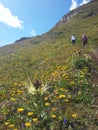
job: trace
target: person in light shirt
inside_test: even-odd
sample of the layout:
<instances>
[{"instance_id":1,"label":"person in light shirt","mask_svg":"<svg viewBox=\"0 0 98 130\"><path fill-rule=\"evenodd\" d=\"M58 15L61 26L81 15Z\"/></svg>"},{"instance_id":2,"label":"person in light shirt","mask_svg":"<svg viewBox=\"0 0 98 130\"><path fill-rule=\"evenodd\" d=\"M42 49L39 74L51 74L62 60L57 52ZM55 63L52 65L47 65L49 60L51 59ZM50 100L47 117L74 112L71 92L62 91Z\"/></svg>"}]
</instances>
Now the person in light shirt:
<instances>
[{"instance_id":1,"label":"person in light shirt","mask_svg":"<svg viewBox=\"0 0 98 130\"><path fill-rule=\"evenodd\" d=\"M72 44L75 44L76 40L76 39L75 35L72 35L71 40Z\"/></svg>"}]
</instances>

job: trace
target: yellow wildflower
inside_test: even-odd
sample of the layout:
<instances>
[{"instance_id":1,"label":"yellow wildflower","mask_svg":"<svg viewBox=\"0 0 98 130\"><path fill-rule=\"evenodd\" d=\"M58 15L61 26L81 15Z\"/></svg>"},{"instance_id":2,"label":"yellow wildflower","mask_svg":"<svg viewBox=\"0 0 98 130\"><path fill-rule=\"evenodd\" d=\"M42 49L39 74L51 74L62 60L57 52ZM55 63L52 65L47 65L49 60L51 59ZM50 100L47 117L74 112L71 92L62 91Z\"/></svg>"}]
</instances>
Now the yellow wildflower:
<instances>
[{"instance_id":1,"label":"yellow wildflower","mask_svg":"<svg viewBox=\"0 0 98 130\"><path fill-rule=\"evenodd\" d=\"M10 129L11 128L14 127L14 124L9 124Z\"/></svg>"},{"instance_id":2,"label":"yellow wildflower","mask_svg":"<svg viewBox=\"0 0 98 130\"><path fill-rule=\"evenodd\" d=\"M19 84L15 82L14 81L13 85L16 86Z\"/></svg>"},{"instance_id":3,"label":"yellow wildflower","mask_svg":"<svg viewBox=\"0 0 98 130\"><path fill-rule=\"evenodd\" d=\"M6 122L5 121L5 125L8 125L10 123Z\"/></svg>"},{"instance_id":4,"label":"yellow wildflower","mask_svg":"<svg viewBox=\"0 0 98 130\"><path fill-rule=\"evenodd\" d=\"M75 112L73 115L72 113L72 118L76 119L77 118L77 114Z\"/></svg>"},{"instance_id":5,"label":"yellow wildflower","mask_svg":"<svg viewBox=\"0 0 98 130\"><path fill-rule=\"evenodd\" d=\"M31 127L31 123L28 122L26 123L25 124L26 127Z\"/></svg>"},{"instance_id":6,"label":"yellow wildflower","mask_svg":"<svg viewBox=\"0 0 98 130\"><path fill-rule=\"evenodd\" d=\"M52 99L51 102L54 103L56 101Z\"/></svg>"},{"instance_id":7,"label":"yellow wildflower","mask_svg":"<svg viewBox=\"0 0 98 130\"><path fill-rule=\"evenodd\" d=\"M45 106L50 106L50 104L51 103L47 102L46 101Z\"/></svg>"},{"instance_id":8,"label":"yellow wildflower","mask_svg":"<svg viewBox=\"0 0 98 130\"><path fill-rule=\"evenodd\" d=\"M58 98L65 98L66 96L62 94L58 96L60 97Z\"/></svg>"},{"instance_id":9,"label":"yellow wildflower","mask_svg":"<svg viewBox=\"0 0 98 130\"><path fill-rule=\"evenodd\" d=\"M53 119L57 117L55 116L57 115L53 114L51 116Z\"/></svg>"},{"instance_id":10,"label":"yellow wildflower","mask_svg":"<svg viewBox=\"0 0 98 130\"><path fill-rule=\"evenodd\" d=\"M33 118L32 120L35 122L39 121L38 120L38 118Z\"/></svg>"},{"instance_id":11,"label":"yellow wildflower","mask_svg":"<svg viewBox=\"0 0 98 130\"><path fill-rule=\"evenodd\" d=\"M11 101L15 101L15 98L10 98Z\"/></svg>"},{"instance_id":12,"label":"yellow wildflower","mask_svg":"<svg viewBox=\"0 0 98 130\"><path fill-rule=\"evenodd\" d=\"M63 91L68 92L68 90L66 89Z\"/></svg>"},{"instance_id":13,"label":"yellow wildflower","mask_svg":"<svg viewBox=\"0 0 98 130\"><path fill-rule=\"evenodd\" d=\"M33 114L33 112L28 112L28 116L32 116Z\"/></svg>"},{"instance_id":14,"label":"yellow wildflower","mask_svg":"<svg viewBox=\"0 0 98 130\"><path fill-rule=\"evenodd\" d=\"M66 77L68 75L65 73L61 76Z\"/></svg>"},{"instance_id":15,"label":"yellow wildflower","mask_svg":"<svg viewBox=\"0 0 98 130\"><path fill-rule=\"evenodd\" d=\"M54 93L57 94L58 94L58 90L55 90Z\"/></svg>"},{"instance_id":16,"label":"yellow wildflower","mask_svg":"<svg viewBox=\"0 0 98 130\"><path fill-rule=\"evenodd\" d=\"M63 117L59 116L59 120L63 119L61 118Z\"/></svg>"},{"instance_id":17,"label":"yellow wildflower","mask_svg":"<svg viewBox=\"0 0 98 130\"><path fill-rule=\"evenodd\" d=\"M52 108L52 111L56 111L56 108Z\"/></svg>"},{"instance_id":18,"label":"yellow wildflower","mask_svg":"<svg viewBox=\"0 0 98 130\"><path fill-rule=\"evenodd\" d=\"M19 112L23 112L24 110L24 108L18 108L17 111Z\"/></svg>"},{"instance_id":19,"label":"yellow wildflower","mask_svg":"<svg viewBox=\"0 0 98 130\"><path fill-rule=\"evenodd\" d=\"M69 100L67 99L65 99L65 102L69 102Z\"/></svg>"},{"instance_id":20,"label":"yellow wildflower","mask_svg":"<svg viewBox=\"0 0 98 130\"><path fill-rule=\"evenodd\" d=\"M61 91L65 90L63 89L65 88L60 88Z\"/></svg>"},{"instance_id":21,"label":"yellow wildflower","mask_svg":"<svg viewBox=\"0 0 98 130\"><path fill-rule=\"evenodd\" d=\"M78 91L78 95L82 94L81 93L81 91Z\"/></svg>"},{"instance_id":22,"label":"yellow wildflower","mask_svg":"<svg viewBox=\"0 0 98 130\"><path fill-rule=\"evenodd\" d=\"M44 100L48 100L48 97L45 97Z\"/></svg>"},{"instance_id":23,"label":"yellow wildflower","mask_svg":"<svg viewBox=\"0 0 98 130\"><path fill-rule=\"evenodd\" d=\"M69 94L68 97L69 99L73 96Z\"/></svg>"},{"instance_id":24,"label":"yellow wildflower","mask_svg":"<svg viewBox=\"0 0 98 130\"><path fill-rule=\"evenodd\" d=\"M69 79L68 75L65 76L66 80L70 80Z\"/></svg>"},{"instance_id":25,"label":"yellow wildflower","mask_svg":"<svg viewBox=\"0 0 98 130\"><path fill-rule=\"evenodd\" d=\"M71 81L70 84L73 85L76 83L73 81Z\"/></svg>"},{"instance_id":26,"label":"yellow wildflower","mask_svg":"<svg viewBox=\"0 0 98 130\"><path fill-rule=\"evenodd\" d=\"M17 90L17 93L20 94L23 92L21 90Z\"/></svg>"}]
</instances>

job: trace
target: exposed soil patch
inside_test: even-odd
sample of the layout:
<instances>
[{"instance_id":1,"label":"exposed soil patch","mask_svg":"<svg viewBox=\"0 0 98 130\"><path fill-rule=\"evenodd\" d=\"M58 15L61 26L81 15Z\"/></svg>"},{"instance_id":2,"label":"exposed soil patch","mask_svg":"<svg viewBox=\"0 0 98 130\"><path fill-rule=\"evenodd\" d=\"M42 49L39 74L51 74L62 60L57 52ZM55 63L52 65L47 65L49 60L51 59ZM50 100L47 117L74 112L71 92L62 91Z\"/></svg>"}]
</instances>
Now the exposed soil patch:
<instances>
[{"instance_id":1,"label":"exposed soil patch","mask_svg":"<svg viewBox=\"0 0 98 130\"><path fill-rule=\"evenodd\" d=\"M93 88L92 88L92 98L95 99L95 103L94 104L95 104L95 106L97 106L98 107L98 51L94 51L93 53L90 54L94 63L94 65L92 70L92 74L91 74L91 80L93 84ZM98 113L97 113L97 116L98 116ZM98 112L98 111L97 112Z\"/></svg>"},{"instance_id":2,"label":"exposed soil patch","mask_svg":"<svg viewBox=\"0 0 98 130\"><path fill-rule=\"evenodd\" d=\"M94 51L94 52L90 54L94 63L94 66L93 66L91 78L92 82L93 83L98 86L98 51Z\"/></svg>"}]
</instances>

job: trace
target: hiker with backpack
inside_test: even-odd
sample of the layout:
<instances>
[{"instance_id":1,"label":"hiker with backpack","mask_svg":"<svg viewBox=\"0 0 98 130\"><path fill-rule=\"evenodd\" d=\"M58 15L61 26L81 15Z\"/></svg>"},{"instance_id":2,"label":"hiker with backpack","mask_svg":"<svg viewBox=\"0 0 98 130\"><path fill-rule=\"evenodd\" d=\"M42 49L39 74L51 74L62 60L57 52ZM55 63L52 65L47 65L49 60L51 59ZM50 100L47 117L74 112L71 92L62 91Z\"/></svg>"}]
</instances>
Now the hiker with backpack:
<instances>
[{"instance_id":1,"label":"hiker with backpack","mask_svg":"<svg viewBox=\"0 0 98 130\"><path fill-rule=\"evenodd\" d=\"M88 41L88 39L86 33L83 34L81 39L84 47L85 47Z\"/></svg>"}]
</instances>

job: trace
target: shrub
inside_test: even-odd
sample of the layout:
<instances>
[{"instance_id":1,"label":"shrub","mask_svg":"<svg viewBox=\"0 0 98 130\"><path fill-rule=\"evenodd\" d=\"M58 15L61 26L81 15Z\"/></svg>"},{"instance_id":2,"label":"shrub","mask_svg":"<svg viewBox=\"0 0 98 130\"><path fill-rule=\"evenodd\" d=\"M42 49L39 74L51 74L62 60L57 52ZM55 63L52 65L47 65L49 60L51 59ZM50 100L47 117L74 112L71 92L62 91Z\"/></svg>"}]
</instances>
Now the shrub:
<instances>
[{"instance_id":1,"label":"shrub","mask_svg":"<svg viewBox=\"0 0 98 130\"><path fill-rule=\"evenodd\" d=\"M81 56L82 55L77 56L77 55L73 57L73 65L76 69L80 69L87 68L89 70L87 71L91 71L92 65L92 60L87 57Z\"/></svg>"}]
</instances>

